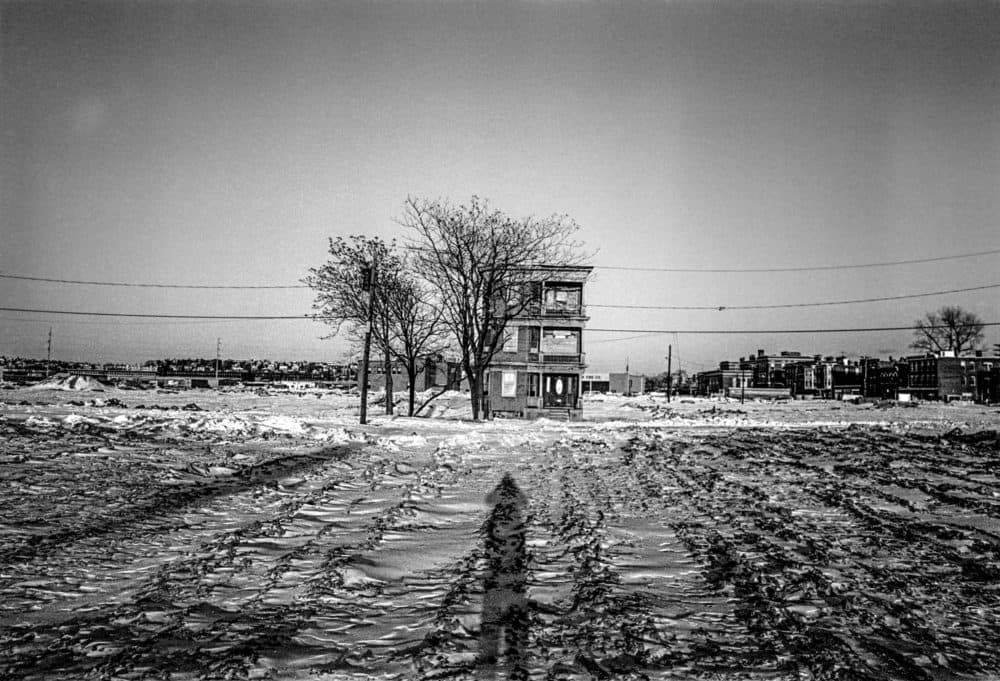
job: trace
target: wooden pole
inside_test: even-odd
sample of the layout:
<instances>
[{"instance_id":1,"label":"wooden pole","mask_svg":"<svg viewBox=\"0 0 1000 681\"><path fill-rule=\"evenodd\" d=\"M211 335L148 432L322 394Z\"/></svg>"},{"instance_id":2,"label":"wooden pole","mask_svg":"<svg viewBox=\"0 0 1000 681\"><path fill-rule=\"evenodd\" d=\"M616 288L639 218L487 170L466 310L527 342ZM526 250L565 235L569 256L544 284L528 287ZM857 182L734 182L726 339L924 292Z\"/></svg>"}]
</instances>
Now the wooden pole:
<instances>
[{"instance_id":1,"label":"wooden pole","mask_svg":"<svg viewBox=\"0 0 1000 681\"><path fill-rule=\"evenodd\" d=\"M384 360L385 406L385 411L386 415L393 415L393 387L392 359L388 342L388 312L384 303L382 306L382 332L385 336Z\"/></svg>"},{"instance_id":2,"label":"wooden pole","mask_svg":"<svg viewBox=\"0 0 1000 681\"><path fill-rule=\"evenodd\" d=\"M375 276L374 267L362 267L362 274L365 288L368 294L368 316L364 340L360 387L361 391L360 424L365 425L367 421L367 406L369 371L370 349L371 344L374 289Z\"/></svg>"},{"instance_id":3,"label":"wooden pole","mask_svg":"<svg viewBox=\"0 0 1000 681\"><path fill-rule=\"evenodd\" d=\"M671 373L672 367L672 344L668 344L668 353L667 360L668 358L667 379L667 400L668 404L671 400L672 384L672 377Z\"/></svg>"}]
</instances>

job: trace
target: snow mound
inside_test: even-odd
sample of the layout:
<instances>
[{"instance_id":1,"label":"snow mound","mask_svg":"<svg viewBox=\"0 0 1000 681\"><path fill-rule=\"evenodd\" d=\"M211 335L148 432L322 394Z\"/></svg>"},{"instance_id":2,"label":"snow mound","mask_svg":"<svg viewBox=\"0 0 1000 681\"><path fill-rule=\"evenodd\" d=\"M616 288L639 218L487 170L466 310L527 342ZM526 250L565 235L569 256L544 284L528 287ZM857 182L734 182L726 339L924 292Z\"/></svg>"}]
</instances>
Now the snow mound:
<instances>
[{"instance_id":1,"label":"snow mound","mask_svg":"<svg viewBox=\"0 0 1000 681\"><path fill-rule=\"evenodd\" d=\"M83 391L105 391L104 385L95 378L73 374L58 374L29 388L33 390L44 390Z\"/></svg>"},{"instance_id":2,"label":"snow mound","mask_svg":"<svg viewBox=\"0 0 1000 681\"><path fill-rule=\"evenodd\" d=\"M434 399L423 409L420 415L427 418L438 419L470 419L472 414L469 394L456 391L447 391Z\"/></svg>"},{"instance_id":3,"label":"snow mound","mask_svg":"<svg viewBox=\"0 0 1000 681\"><path fill-rule=\"evenodd\" d=\"M427 444L427 439L415 433L411 435L395 435L379 438L376 440L376 445L389 451L399 451L403 448L410 448L423 446Z\"/></svg>"}]
</instances>

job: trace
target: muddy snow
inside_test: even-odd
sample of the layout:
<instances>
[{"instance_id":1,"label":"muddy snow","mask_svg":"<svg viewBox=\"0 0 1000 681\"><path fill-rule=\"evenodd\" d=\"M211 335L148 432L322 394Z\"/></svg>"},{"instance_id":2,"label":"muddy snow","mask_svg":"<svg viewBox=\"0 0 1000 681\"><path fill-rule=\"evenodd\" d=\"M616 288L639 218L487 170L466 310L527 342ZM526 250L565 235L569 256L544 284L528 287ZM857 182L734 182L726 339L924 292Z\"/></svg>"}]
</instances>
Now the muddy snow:
<instances>
[{"instance_id":1,"label":"muddy snow","mask_svg":"<svg viewBox=\"0 0 1000 681\"><path fill-rule=\"evenodd\" d=\"M585 402L585 422L501 420L471 424L464 395L442 395L421 418L374 416L369 426L357 426L357 396L332 392L276 393L94 389L79 387L0 391L0 677L22 679L480 679L995 679L1000 668L1000 410L975 405L860 405L826 402L766 403L595 396Z\"/></svg>"}]
</instances>

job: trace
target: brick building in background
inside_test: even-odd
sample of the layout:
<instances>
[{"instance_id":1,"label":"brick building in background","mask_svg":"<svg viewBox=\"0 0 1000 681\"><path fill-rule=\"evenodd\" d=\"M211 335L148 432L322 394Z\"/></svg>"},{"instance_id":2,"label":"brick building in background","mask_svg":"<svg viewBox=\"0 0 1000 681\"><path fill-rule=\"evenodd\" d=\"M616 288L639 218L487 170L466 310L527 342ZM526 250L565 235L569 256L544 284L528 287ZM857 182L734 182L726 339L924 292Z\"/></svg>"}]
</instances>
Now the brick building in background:
<instances>
[{"instance_id":1,"label":"brick building in background","mask_svg":"<svg viewBox=\"0 0 1000 681\"><path fill-rule=\"evenodd\" d=\"M907 357L908 381L900 389L919 399L966 399L984 402L994 402L998 400L997 393L998 371L1000 371L1000 355L987 355L982 351L976 351L971 354L956 356L950 352Z\"/></svg>"},{"instance_id":2,"label":"brick building in background","mask_svg":"<svg viewBox=\"0 0 1000 681\"><path fill-rule=\"evenodd\" d=\"M717 369L713 369L696 373L692 378L694 394L698 395L739 394L739 389L752 387L752 379L754 371L753 364L744 360L738 361L721 361Z\"/></svg>"}]
</instances>

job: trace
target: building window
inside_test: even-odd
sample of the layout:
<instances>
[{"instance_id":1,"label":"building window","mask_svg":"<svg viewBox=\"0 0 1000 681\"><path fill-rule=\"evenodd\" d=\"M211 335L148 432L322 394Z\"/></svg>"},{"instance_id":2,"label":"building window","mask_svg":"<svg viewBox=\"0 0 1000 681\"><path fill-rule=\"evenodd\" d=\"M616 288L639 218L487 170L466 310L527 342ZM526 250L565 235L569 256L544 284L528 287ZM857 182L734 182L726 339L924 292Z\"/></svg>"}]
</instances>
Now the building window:
<instances>
[{"instance_id":1,"label":"building window","mask_svg":"<svg viewBox=\"0 0 1000 681\"><path fill-rule=\"evenodd\" d=\"M528 352L535 353L539 352L540 345L541 329L535 326L528 327Z\"/></svg>"},{"instance_id":2,"label":"building window","mask_svg":"<svg viewBox=\"0 0 1000 681\"><path fill-rule=\"evenodd\" d=\"M579 329L544 329L542 336L541 349L543 353L571 355L579 354L579 344L580 334Z\"/></svg>"},{"instance_id":3,"label":"building window","mask_svg":"<svg viewBox=\"0 0 1000 681\"><path fill-rule=\"evenodd\" d=\"M505 330L504 342L502 347L502 351L516 353L518 349L518 327L514 326Z\"/></svg>"},{"instance_id":4,"label":"building window","mask_svg":"<svg viewBox=\"0 0 1000 681\"><path fill-rule=\"evenodd\" d=\"M545 287L544 304L546 312L555 312L572 313L579 312L581 305L582 286L572 286L550 285Z\"/></svg>"},{"instance_id":5,"label":"building window","mask_svg":"<svg viewBox=\"0 0 1000 681\"><path fill-rule=\"evenodd\" d=\"M517 372L512 372L504 371L502 373L501 396L504 397L516 397L517 376Z\"/></svg>"},{"instance_id":6,"label":"building window","mask_svg":"<svg viewBox=\"0 0 1000 681\"><path fill-rule=\"evenodd\" d=\"M539 394L539 375L535 373L526 373L526 396L531 397L537 397Z\"/></svg>"}]
</instances>

